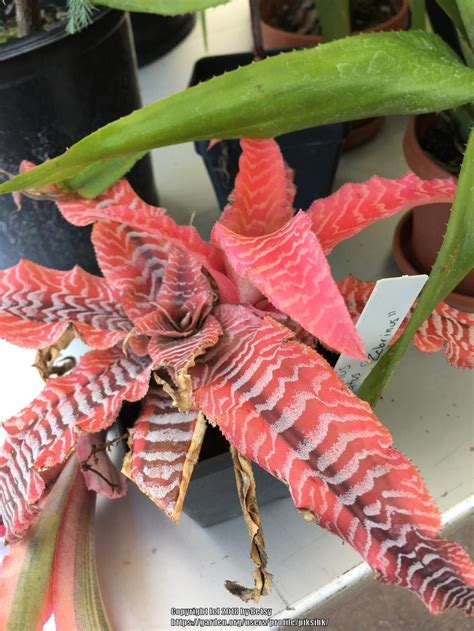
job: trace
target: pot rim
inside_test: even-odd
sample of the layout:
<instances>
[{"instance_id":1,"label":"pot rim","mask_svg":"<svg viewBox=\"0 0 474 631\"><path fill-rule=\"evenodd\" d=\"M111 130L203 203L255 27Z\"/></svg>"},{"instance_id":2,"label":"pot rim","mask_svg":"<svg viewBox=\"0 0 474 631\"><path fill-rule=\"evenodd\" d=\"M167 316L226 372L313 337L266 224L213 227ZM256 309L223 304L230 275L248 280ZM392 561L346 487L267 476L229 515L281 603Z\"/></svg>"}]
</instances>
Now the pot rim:
<instances>
[{"instance_id":1,"label":"pot rim","mask_svg":"<svg viewBox=\"0 0 474 631\"><path fill-rule=\"evenodd\" d=\"M423 163L428 165L432 175L429 179L440 178L456 178L457 177L445 169L426 152L420 144L417 128L417 122L423 119L428 120L436 118L436 113L422 113L408 117L408 121L403 138L403 148L404 156L410 169L421 177L427 177L416 168L418 164Z\"/></svg>"},{"instance_id":2,"label":"pot rim","mask_svg":"<svg viewBox=\"0 0 474 631\"><path fill-rule=\"evenodd\" d=\"M409 252L410 236L413 210L406 213L398 222L394 233L393 242L392 253L396 263L399 268L404 274L415 275L423 273L416 269ZM473 296L452 291L444 300L448 305L466 313L474 313L474 296Z\"/></svg>"},{"instance_id":3,"label":"pot rim","mask_svg":"<svg viewBox=\"0 0 474 631\"><path fill-rule=\"evenodd\" d=\"M107 14L116 10L106 7L98 7L94 6L94 12L91 18L90 25L84 29L72 35L66 31L66 19L61 20L29 36L14 39L4 44L0 44L0 62L5 61L25 55L44 47L70 37L78 37L91 26L101 19Z\"/></svg>"},{"instance_id":4,"label":"pot rim","mask_svg":"<svg viewBox=\"0 0 474 631\"><path fill-rule=\"evenodd\" d=\"M350 35L357 35L363 33L368 33L376 31L386 31L394 29L394 23L398 21L403 14L408 13L409 5L409 0L394 0L395 2L399 2L400 6L397 12L391 17L386 20L366 29L351 31ZM306 42L306 46L317 43L322 43L323 39L321 35L314 35L298 33L291 31L287 31L283 29L273 26L261 17L261 21L264 25L266 29L270 30L276 33L282 33L295 36L299 38L301 42ZM267 2L265 0L260 0L260 7Z\"/></svg>"}]
</instances>

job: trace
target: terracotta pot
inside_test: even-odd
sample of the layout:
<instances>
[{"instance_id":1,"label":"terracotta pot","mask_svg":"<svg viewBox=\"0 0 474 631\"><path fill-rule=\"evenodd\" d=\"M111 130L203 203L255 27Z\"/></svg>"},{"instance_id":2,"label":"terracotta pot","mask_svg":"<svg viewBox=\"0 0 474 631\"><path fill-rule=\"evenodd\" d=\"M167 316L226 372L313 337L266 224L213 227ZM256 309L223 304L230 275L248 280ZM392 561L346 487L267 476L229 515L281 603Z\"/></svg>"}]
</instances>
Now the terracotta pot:
<instances>
[{"instance_id":1,"label":"terracotta pot","mask_svg":"<svg viewBox=\"0 0 474 631\"><path fill-rule=\"evenodd\" d=\"M260 0L260 9L262 32L265 49L288 49L314 46L323 42L323 37L319 35L306 35L282 30L270 25L270 17L284 4L290 0ZM352 149L366 143L377 134L385 119L380 117L355 121L344 146L345 150ZM407 29L409 24L408 0L390 0L397 11L394 17L361 32L375 32ZM354 35L361 31L354 31Z\"/></svg>"},{"instance_id":2,"label":"terracotta pot","mask_svg":"<svg viewBox=\"0 0 474 631\"><path fill-rule=\"evenodd\" d=\"M400 222L395 233L393 251L395 259L401 270L407 273L429 273L441 246L448 221L451 204L431 204L417 207L410 211ZM410 118L404 138L403 145L405 158L410 169L423 179L430 179L452 177L450 173L432 159L422 148L418 140L433 123L436 114L426 114ZM456 288L446 301L454 307L470 312L474 311L474 269Z\"/></svg>"},{"instance_id":3,"label":"terracotta pot","mask_svg":"<svg viewBox=\"0 0 474 631\"><path fill-rule=\"evenodd\" d=\"M322 43L323 37L319 35L307 35L290 32L271 26L270 21L271 16L284 4L289 2L289 0L260 0L260 12L262 27L262 32L265 48L294 48L309 47ZM406 30L409 25L409 13L408 0L391 0L391 4L395 7L396 13L394 16L387 20L362 31L353 31L352 34L398 30Z\"/></svg>"}]
</instances>

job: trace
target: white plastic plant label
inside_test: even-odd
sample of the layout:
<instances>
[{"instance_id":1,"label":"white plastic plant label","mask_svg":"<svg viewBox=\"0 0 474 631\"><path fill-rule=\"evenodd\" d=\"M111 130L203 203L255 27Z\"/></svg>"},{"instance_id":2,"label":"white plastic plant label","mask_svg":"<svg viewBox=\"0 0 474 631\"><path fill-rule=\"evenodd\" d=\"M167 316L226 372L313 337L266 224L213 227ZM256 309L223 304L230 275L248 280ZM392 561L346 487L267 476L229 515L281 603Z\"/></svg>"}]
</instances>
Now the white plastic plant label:
<instances>
[{"instance_id":1,"label":"white plastic plant label","mask_svg":"<svg viewBox=\"0 0 474 631\"><path fill-rule=\"evenodd\" d=\"M356 328L362 340L368 358L365 362L345 355L340 356L335 366L335 370L352 391L357 392L364 380L389 347L390 343L419 294L428 279L428 275L416 275L382 279L377 282L363 311L357 320Z\"/></svg>"}]
</instances>

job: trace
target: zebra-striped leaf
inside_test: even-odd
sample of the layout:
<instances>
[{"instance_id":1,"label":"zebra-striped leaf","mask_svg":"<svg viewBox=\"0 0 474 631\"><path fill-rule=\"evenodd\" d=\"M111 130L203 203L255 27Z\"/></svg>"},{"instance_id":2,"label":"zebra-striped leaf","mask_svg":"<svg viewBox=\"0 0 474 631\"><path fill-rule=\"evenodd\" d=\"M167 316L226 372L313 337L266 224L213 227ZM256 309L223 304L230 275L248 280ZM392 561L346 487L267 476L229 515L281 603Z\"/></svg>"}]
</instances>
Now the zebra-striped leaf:
<instances>
[{"instance_id":1,"label":"zebra-striped leaf","mask_svg":"<svg viewBox=\"0 0 474 631\"><path fill-rule=\"evenodd\" d=\"M415 592L433 613L451 607L458 607L471 614L474 609L474 567L460 546L436 537L440 527L439 514L416 468L405 456L391 446L392 439L388 431L376 418L369 405L356 397L321 357L310 348L292 340L292 332L270 318L261 319L245 307L226 305L215 310L224 333L220 341L192 372L195 398L205 415L218 425L228 439L239 452L288 484L297 509L312 513L319 524L341 537L354 547L385 581L405 587Z\"/></svg>"},{"instance_id":2,"label":"zebra-striped leaf","mask_svg":"<svg viewBox=\"0 0 474 631\"><path fill-rule=\"evenodd\" d=\"M198 458L205 430L205 424L202 414L196 411L182 412L178 411L167 394L158 386L153 386L144 401L140 415L130 432L129 445L130 449L125 458L122 471L154 502L173 520L179 519L184 499L194 466Z\"/></svg>"}]
</instances>

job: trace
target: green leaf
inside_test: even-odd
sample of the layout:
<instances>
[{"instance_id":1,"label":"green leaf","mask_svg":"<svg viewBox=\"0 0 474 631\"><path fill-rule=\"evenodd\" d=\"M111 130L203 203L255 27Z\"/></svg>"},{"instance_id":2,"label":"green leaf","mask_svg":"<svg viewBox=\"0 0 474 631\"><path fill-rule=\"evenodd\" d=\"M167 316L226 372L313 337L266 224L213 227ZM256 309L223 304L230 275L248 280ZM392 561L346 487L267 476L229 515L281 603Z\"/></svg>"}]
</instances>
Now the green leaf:
<instances>
[{"instance_id":1,"label":"green leaf","mask_svg":"<svg viewBox=\"0 0 474 631\"><path fill-rule=\"evenodd\" d=\"M61 183L62 187L68 190L76 191L86 198L95 198L127 173L145 154L141 153L135 154L98 162L87 167L77 175Z\"/></svg>"},{"instance_id":2,"label":"green leaf","mask_svg":"<svg viewBox=\"0 0 474 631\"><path fill-rule=\"evenodd\" d=\"M228 3L231 0L94 0L94 4L106 6L126 11L152 13L164 15L177 15L204 10L209 8Z\"/></svg>"},{"instance_id":3,"label":"green leaf","mask_svg":"<svg viewBox=\"0 0 474 631\"><path fill-rule=\"evenodd\" d=\"M325 42L330 41L344 37L350 34L351 28L349 0L316 0L316 7L318 11L321 25L321 29Z\"/></svg>"},{"instance_id":4,"label":"green leaf","mask_svg":"<svg viewBox=\"0 0 474 631\"><path fill-rule=\"evenodd\" d=\"M410 0L411 22L411 28L417 30L426 30L426 0Z\"/></svg>"},{"instance_id":5,"label":"green leaf","mask_svg":"<svg viewBox=\"0 0 474 631\"><path fill-rule=\"evenodd\" d=\"M199 19L204 46L206 53L208 52L208 33L206 16L205 11L200 11L199 14Z\"/></svg>"},{"instance_id":6,"label":"green leaf","mask_svg":"<svg viewBox=\"0 0 474 631\"><path fill-rule=\"evenodd\" d=\"M462 16L458 7L457 0L436 0L439 6L442 8L452 21L461 34L464 39L468 40L468 36L465 27ZM473 0L467 0L470 2Z\"/></svg>"},{"instance_id":7,"label":"green leaf","mask_svg":"<svg viewBox=\"0 0 474 631\"><path fill-rule=\"evenodd\" d=\"M467 39L470 45L472 51L474 48L474 4L473 0L457 0L457 4L458 10L462 20L467 37Z\"/></svg>"},{"instance_id":8,"label":"green leaf","mask_svg":"<svg viewBox=\"0 0 474 631\"><path fill-rule=\"evenodd\" d=\"M446 234L442 246L423 292L405 331L399 340L395 343L378 363L361 386L358 396L374 406L408 347L415 333L424 321L438 305L459 283L474 266L474 131L471 131L470 137L466 150L459 180L455 199L451 212Z\"/></svg>"},{"instance_id":9,"label":"green leaf","mask_svg":"<svg viewBox=\"0 0 474 631\"><path fill-rule=\"evenodd\" d=\"M66 153L0 185L0 193L32 188L72 178L90 164L110 158L128 156L162 146L209 138L270 137L311 126L376 116L439 111L474 101L474 70L466 67L443 41L433 34L412 31L406 32L374 33L345 38L309 49L285 53L251 64L158 101L104 127L73 145Z\"/></svg>"}]
</instances>

